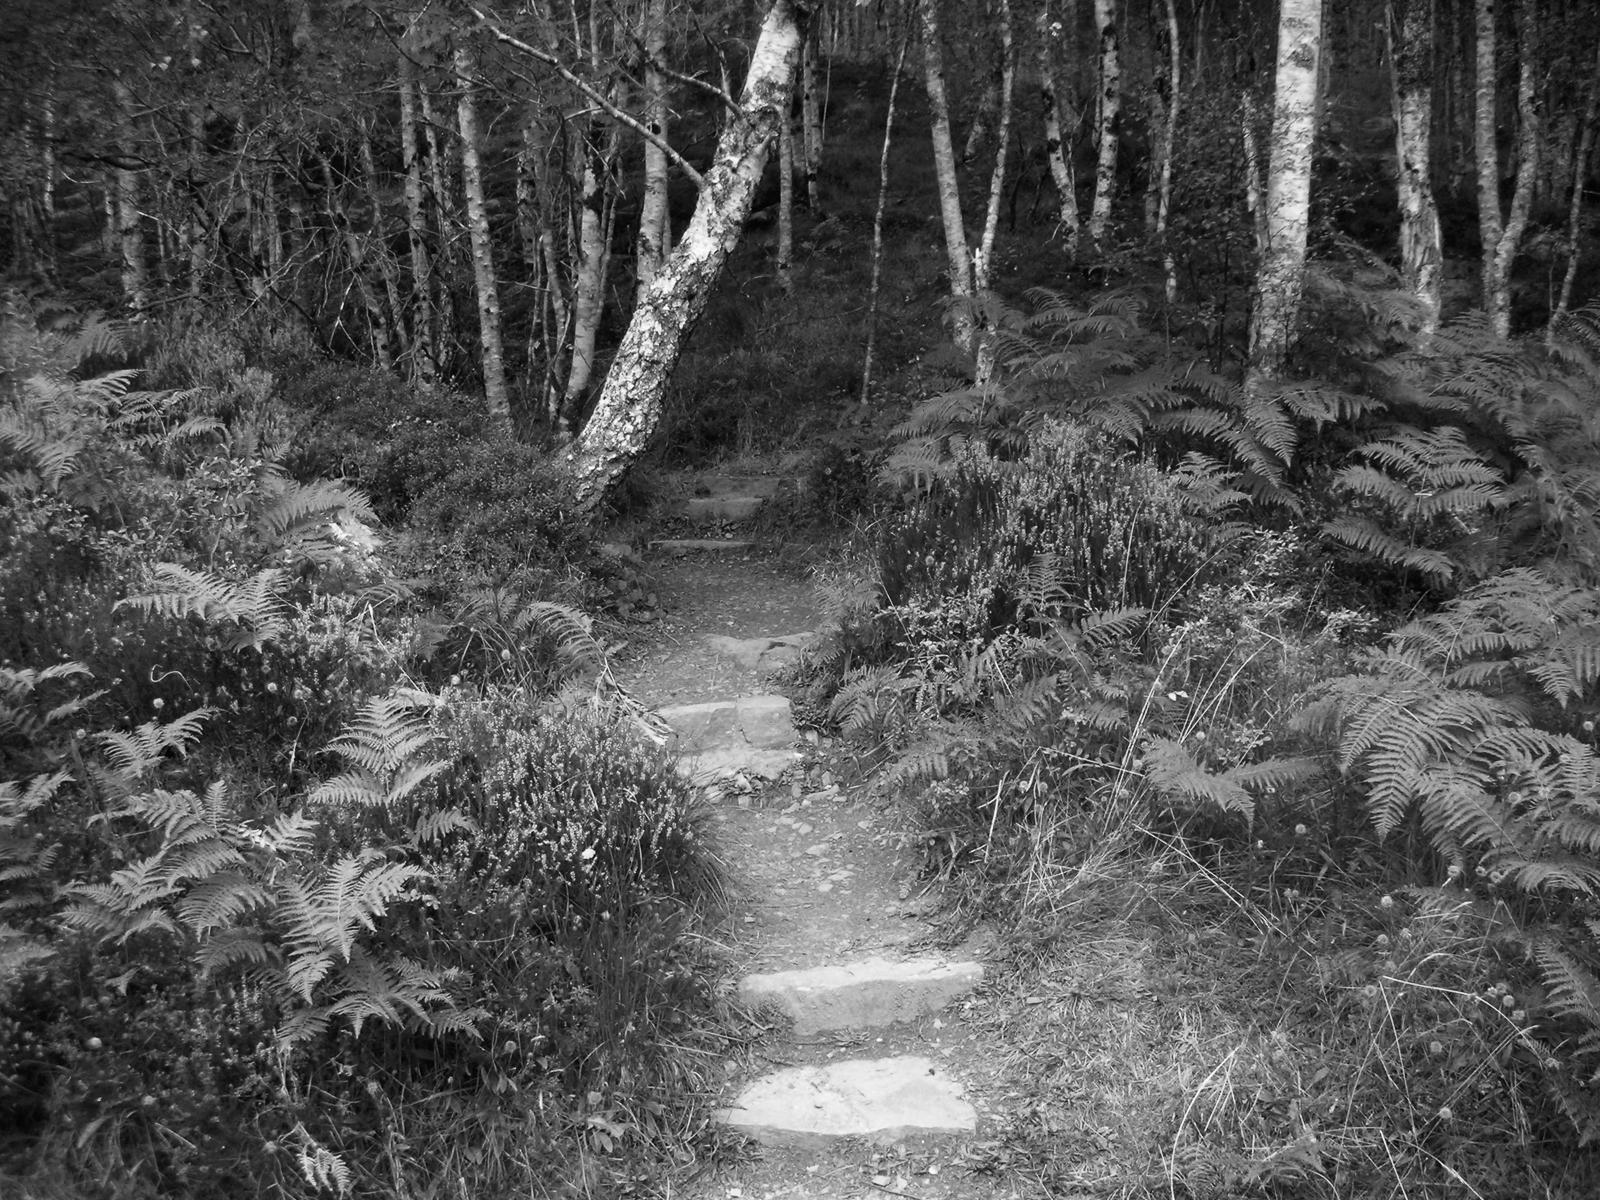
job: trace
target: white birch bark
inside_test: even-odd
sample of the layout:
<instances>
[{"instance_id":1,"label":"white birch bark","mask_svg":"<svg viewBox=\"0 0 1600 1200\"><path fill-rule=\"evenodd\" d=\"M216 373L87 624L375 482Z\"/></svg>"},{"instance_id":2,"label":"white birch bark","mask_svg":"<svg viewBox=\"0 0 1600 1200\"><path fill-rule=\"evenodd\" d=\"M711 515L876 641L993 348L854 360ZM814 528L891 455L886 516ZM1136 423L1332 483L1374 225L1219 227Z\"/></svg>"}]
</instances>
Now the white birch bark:
<instances>
[{"instance_id":1,"label":"white birch bark","mask_svg":"<svg viewBox=\"0 0 1600 1200\"><path fill-rule=\"evenodd\" d=\"M570 415L586 394L590 384L604 303L605 266L607 258L606 217L611 190L612 168L618 137L615 126L595 112L578 141L583 164L579 196L579 224L573 286L571 359L563 400L564 411Z\"/></svg>"},{"instance_id":2,"label":"white birch bark","mask_svg":"<svg viewBox=\"0 0 1600 1200\"><path fill-rule=\"evenodd\" d=\"M1241 95L1241 141L1242 145L1246 210L1251 219L1258 263L1265 259L1270 244L1262 168L1260 160L1256 96L1247 83Z\"/></svg>"},{"instance_id":3,"label":"white birch bark","mask_svg":"<svg viewBox=\"0 0 1600 1200\"><path fill-rule=\"evenodd\" d=\"M774 0L766 15L752 54L738 110L726 124L692 217L676 248L636 307L589 420L567 456L580 511L593 515L627 467L644 451L660 420L663 397L687 335L700 317L726 261L742 231L775 134L788 113L803 33L793 0Z\"/></svg>"},{"instance_id":4,"label":"white birch bark","mask_svg":"<svg viewBox=\"0 0 1600 1200\"><path fill-rule=\"evenodd\" d=\"M1001 46L997 142L983 229L978 250L974 257L973 276L975 294L981 297L990 289L993 254L1002 202L1013 113L1015 71L1015 41L1010 0L995 0ZM996 347L992 329L985 327L979 331L975 359L975 382L981 387L991 381L996 365Z\"/></svg>"},{"instance_id":5,"label":"white birch bark","mask_svg":"<svg viewBox=\"0 0 1600 1200\"><path fill-rule=\"evenodd\" d=\"M879 168L879 187L874 217L871 272L869 289L866 336L863 363L860 402L864 405L870 402L874 362L876 322L881 280L883 225L888 193L890 158L899 84L911 36L909 28L900 44L889 93Z\"/></svg>"},{"instance_id":6,"label":"white birch bark","mask_svg":"<svg viewBox=\"0 0 1600 1200\"><path fill-rule=\"evenodd\" d=\"M820 167L824 148L823 89L819 67L820 48L818 32L813 31L808 34L802 51L801 90L802 153L807 206L814 215L821 216L820 184Z\"/></svg>"},{"instance_id":7,"label":"white birch bark","mask_svg":"<svg viewBox=\"0 0 1600 1200\"><path fill-rule=\"evenodd\" d=\"M1476 128L1480 232L1483 239L1483 285L1484 307L1496 336L1509 337L1511 330L1511 274L1516 254L1527 225L1538 167L1541 120L1537 109L1536 28L1533 0L1523 0L1518 12L1517 175L1509 211L1502 211L1499 192L1500 178L1498 148L1496 142L1496 70L1498 58L1494 0L1477 0L1475 15L1478 66Z\"/></svg>"},{"instance_id":8,"label":"white birch bark","mask_svg":"<svg viewBox=\"0 0 1600 1200\"><path fill-rule=\"evenodd\" d=\"M1180 117L1183 79L1180 33L1175 0L1166 0L1167 47L1169 58L1167 69L1169 92L1165 125L1163 131L1158 178L1154 234L1163 249L1164 288L1168 304L1176 303L1178 288L1175 256L1166 236L1170 214L1172 187L1172 167L1177 129Z\"/></svg>"},{"instance_id":9,"label":"white birch bark","mask_svg":"<svg viewBox=\"0 0 1600 1200\"><path fill-rule=\"evenodd\" d=\"M928 99L934 160L941 217L945 240L950 294L953 341L963 353L972 353L975 347L975 325L973 317L974 286L971 255L967 239L961 202L945 82L942 45L936 0L919 0L923 44L925 85Z\"/></svg>"},{"instance_id":10,"label":"white birch bark","mask_svg":"<svg viewBox=\"0 0 1600 1200\"><path fill-rule=\"evenodd\" d=\"M1310 186L1321 41L1322 0L1281 0L1277 47L1272 145L1266 200L1268 247L1258 267L1250 329L1247 391L1253 391L1281 373L1292 338L1302 296L1309 221Z\"/></svg>"},{"instance_id":11,"label":"white birch bark","mask_svg":"<svg viewBox=\"0 0 1600 1200\"><path fill-rule=\"evenodd\" d=\"M1118 147L1122 98L1117 0L1095 0L1095 19L1099 40L1100 86L1098 128L1098 147L1095 190L1086 232L1091 242L1097 246L1102 244L1108 230L1117 181Z\"/></svg>"},{"instance_id":12,"label":"white birch bark","mask_svg":"<svg viewBox=\"0 0 1600 1200\"><path fill-rule=\"evenodd\" d=\"M114 76L112 82L118 129L117 162L114 172L114 225L124 300L136 315L149 307L149 277L144 245L144 233L139 193L139 176L135 166L139 152L132 91L122 77Z\"/></svg>"},{"instance_id":13,"label":"white birch bark","mask_svg":"<svg viewBox=\"0 0 1600 1200\"><path fill-rule=\"evenodd\" d=\"M1058 195L1058 226L1069 260L1076 254L1080 231L1080 221L1071 148L1064 138L1056 73L1056 58L1052 48L1058 38L1060 25L1051 18L1050 0L1040 0L1036 21L1036 64L1039 76L1039 100L1044 129L1044 149L1051 176Z\"/></svg>"},{"instance_id":14,"label":"white birch bark","mask_svg":"<svg viewBox=\"0 0 1600 1200\"><path fill-rule=\"evenodd\" d=\"M456 49L454 64L459 92L458 120L462 146L462 176L479 319L482 369L484 379L486 408L492 421L509 424L510 410L501 331L500 306L480 160L480 137L474 92L475 61L470 48L463 44Z\"/></svg>"},{"instance_id":15,"label":"white birch bark","mask_svg":"<svg viewBox=\"0 0 1600 1200\"><path fill-rule=\"evenodd\" d=\"M661 147L646 139L644 143L644 178L636 256L637 293L642 296L652 282L669 249L668 240L669 160ZM667 78L661 68L666 42L666 0L646 0L644 46L646 57L644 76L645 99L644 120L650 131L664 142L668 136L668 95Z\"/></svg>"},{"instance_id":16,"label":"white birch bark","mask_svg":"<svg viewBox=\"0 0 1600 1200\"><path fill-rule=\"evenodd\" d=\"M1426 339L1438 329L1442 297L1442 247L1438 212L1432 185L1431 137L1433 60L1433 27L1432 0L1407 0L1397 45L1391 38L1390 51L1396 136L1397 195L1400 214L1401 276L1404 285L1418 303L1420 333ZM1385 30L1392 31L1394 25L1392 9Z\"/></svg>"}]
</instances>

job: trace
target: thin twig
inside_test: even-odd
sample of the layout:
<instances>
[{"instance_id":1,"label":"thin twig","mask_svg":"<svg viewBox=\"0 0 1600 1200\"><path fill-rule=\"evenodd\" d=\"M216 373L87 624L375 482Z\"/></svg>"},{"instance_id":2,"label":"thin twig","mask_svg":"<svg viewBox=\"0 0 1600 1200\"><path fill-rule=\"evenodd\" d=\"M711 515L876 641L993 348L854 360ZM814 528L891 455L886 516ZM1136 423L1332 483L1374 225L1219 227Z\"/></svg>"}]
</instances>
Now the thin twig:
<instances>
[{"instance_id":1,"label":"thin twig","mask_svg":"<svg viewBox=\"0 0 1600 1200\"><path fill-rule=\"evenodd\" d=\"M662 151L699 189L704 187L704 177L662 138L626 111L581 79L554 55L519 39L499 28L477 6L469 6L469 10L495 39L508 46L553 68L561 77L622 124L635 132Z\"/></svg>"}]
</instances>

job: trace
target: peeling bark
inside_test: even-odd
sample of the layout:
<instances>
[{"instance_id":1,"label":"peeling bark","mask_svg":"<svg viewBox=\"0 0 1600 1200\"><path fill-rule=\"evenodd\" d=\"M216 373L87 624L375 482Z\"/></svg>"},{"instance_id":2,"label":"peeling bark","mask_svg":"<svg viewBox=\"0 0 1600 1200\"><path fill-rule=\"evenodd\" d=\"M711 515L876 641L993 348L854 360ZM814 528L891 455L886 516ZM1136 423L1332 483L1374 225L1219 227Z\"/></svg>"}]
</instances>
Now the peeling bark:
<instances>
[{"instance_id":1,"label":"peeling bark","mask_svg":"<svg viewBox=\"0 0 1600 1200\"><path fill-rule=\"evenodd\" d=\"M1120 72L1118 13L1116 0L1095 0L1095 18L1100 48L1100 100L1097 126L1098 146L1095 190L1087 230L1090 241L1097 246L1104 241L1109 225L1117 181L1118 145L1122 99Z\"/></svg>"},{"instance_id":2,"label":"peeling bark","mask_svg":"<svg viewBox=\"0 0 1600 1200\"><path fill-rule=\"evenodd\" d=\"M687 336L703 312L729 254L738 242L779 123L788 116L802 37L801 22L809 11L790 0L775 0L766 14L752 55L738 110L725 126L694 213L676 248L638 303L589 420L566 457L579 507L585 515L593 515L622 475L646 448L659 422L665 392Z\"/></svg>"},{"instance_id":3,"label":"peeling bark","mask_svg":"<svg viewBox=\"0 0 1600 1200\"><path fill-rule=\"evenodd\" d=\"M1272 148L1266 199L1268 248L1258 267L1251 321L1247 391L1253 391L1281 373L1292 338L1302 296L1309 221L1309 205L1321 42L1322 0L1282 0L1278 32Z\"/></svg>"},{"instance_id":4,"label":"peeling bark","mask_svg":"<svg viewBox=\"0 0 1600 1200\"><path fill-rule=\"evenodd\" d=\"M1393 11L1385 27L1391 38L1390 48L1396 140L1397 191L1400 214L1401 273L1403 284L1416 300L1419 310L1419 332L1426 339L1438 329L1442 297L1442 253L1441 234L1431 175L1432 82L1434 73L1432 0L1406 0L1398 45L1392 41Z\"/></svg>"},{"instance_id":5,"label":"peeling bark","mask_svg":"<svg viewBox=\"0 0 1600 1200\"><path fill-rule=\"evenodd\" d=\"M941 216L946 248L954 343L964 353L972 353L975 343L975 327L972 314L974 290L971 255L967 240L961 202L945 82L941 39L936 0L919 0L923 41L925 86L928 98L934 159Z\"/></svg>"},{"instance_id":6,"label":"peeling bark","mask_svg":"<svg viewBox=\"0 0 1600 1200\"><path fill-rule=\"evenodd\" d=\"M1039 100L1044 129L1046 159L1058 196L1058 225L1069 259L1076 254L1080 231L1080 219L1070 144L1063 135L1053 44L1058 38L1061 26L1051 19L1050 0L1040 0L1036 21L1035 44L1039 77Z\"/></svg>"},{"instance_id":7,"label":"peeling bark","mask_svg":"<svg viewBox=\"0 0 1600 1200\"><path fill-rule=\"evenodd\" d=\"M510 424L509 397L504 361L498 291L479 153L480 139L474 94L475 63L471 50L464 45L455 50L455 68L459 90L458 117L462 146L462 177L478 307L486 408L492 421Z\"/></svg>"}]
</instances>

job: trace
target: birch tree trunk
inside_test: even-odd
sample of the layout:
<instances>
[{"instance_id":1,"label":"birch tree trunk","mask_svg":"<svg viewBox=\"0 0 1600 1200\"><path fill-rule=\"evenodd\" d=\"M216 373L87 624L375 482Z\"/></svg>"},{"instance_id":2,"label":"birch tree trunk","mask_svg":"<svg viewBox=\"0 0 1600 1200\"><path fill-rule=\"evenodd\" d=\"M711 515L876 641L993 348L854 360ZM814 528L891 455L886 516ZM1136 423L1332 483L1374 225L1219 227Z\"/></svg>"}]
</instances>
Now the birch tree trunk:
<instances>
[{"instance_id":1,"label":"birch tree trunk","mask_svg":"<svg viewBox=\"0 0 1600 1200\"><path fill-rule=\"evenodd\" d=\"M411 354L408 365L411 376L418 383L428 385L433 382L437 360L432 299L433 282L427 243L427 228L418 140L417 98L414 70L408 49L403 45L399 54L398 86L400 114L399 130L407 217L407 240L411 285Z\"/></svg>"},{"instance_id":2,"label":"birch tree trunk","mask_svg":"<svg viewBox=\"0 0 1600 1200\"><path fill-rule=\"evenodd\" d=\"M464 43L455 52L455 69L459 91L458 119L462 145L462 175L478 309L486 408L492 421L509 425L510 408L502 342L500 307L480 159L480 135L474 97L474 56Z\"/></svg>"},{"instance_id":3,"label":"birch tree trunk","mask_svg":"<svg viewBox=\"0 0 1600 1200\"><path fill-rule=\"evenodd\" d=\"M661 147L646 139L644 143L644 178L635 269L638 295L642 296L652 282L668 251L667 222L669 207L669 160ZM644 76L645 100L644 120L648 129L664 142L668 135L668 100L666 76L661 69L666 40L666 0L646 0L644 46L646 57Z\"/></svg>"},{"instance_id":4,"label":"birch tree trunk","mask_svg":"<svg viewBox=\"0 0 1600 1200\"><path fill-rule=\"evenodd\" d=\"M1058 196L1058 224L1069 260L1076 255L1080 231L1080 221L1071 149L1063 134L1056 76L1056 63L1052 48L1061 27L1051 19L1050 0L1040 0L1036 23L1036 64L1039 75L1039 99L1045 137L1044 148L1048 165ZM1076 0L1068 0L1069 7Z\"/></svg>"},{"instance_id":5,"label":"birch tree trunk","mask_svg":"<svg viewBox=\"0 0 1600 1200\"><path fill-rule=\"evenodd\" d=\"M1171 245L1165 241L1170 213L1172 189L1172 165L1181 106L1182 84L1180 32L1175 0L1166 0L1166 29L1168 60L1167 69L1168 99L1160 149L1156 186L1155 218L1152 231L1156 240L1163 244L1164 289L1167 303L1175 303L1177 298L1177 277L1175 257Z\"/></svg>"},{"instance_id":6,"label":"birch tree trunk","mask_svg":"<svg viewBox=\"0 0 1600 1200\"><path fill-rule=\"evenodd\" d=\"M981 297L990 289L993 253L1002 201L1013 113L1015 70L1015 41L1010 0L995 0L1001 44L1001 56L997 129L997 142L983 229L978 250L974 257L973 276L975 294ZM978 332L975 361L975 381L980 388L991 380L996 364L996 347L991 330L986 327Z\"/></svg>"},{"instance_id":7,"label":"birch tree trunk","mask_svg":"<svg viewBox=\"0 0 1600 1200\"><path fill-rule=\"evenodd\" d=\"M802 53L801 86L802 153L804 169L807 206L814 215L821 216L820 188L820 166L823 152L824 126L822 117L823 89L818 60L820 56L819 31L813 29L806 37Z\"/></svg>"},{"instance_id":8,"label":"birch tree trunk","mask_svg":"<svg viewBox=\"0 0 1600 1200\"><path fill-rule=\"evenodd\" d=\"M579 230L573 289L571 361L564 393L563 410L570 418L589 388L604 305L605 267L608 255L606 220L612 188L612 169L618 142L617 127L597 114L590 118L579 142L583 166L579 197Z\"/></svg>"},{"instance_id":9,"label":"birch tree trunk","mask_svg":"<svg viewBox=\"0 0 1600 1200\"><path fill-rule=\"evenodd\" d=\"M1417 301L1420 316L1419 333L1429 339L1438 329L1442 294L1442 247L1438 212L1432 185L1431 140L1434 25L1431 0L1406 0L1398 46L1391 40L1394 24L1392 8L1385 26L1391 37L1390 47L1396 139L1397 192L1400 212L1401 271L1403 284Z\"/></svg>"},{"instance_id":10,"label":"birch tree trunk","mask_svg":"<svg viewBox=\"0 0 1600 1200\"><path fill-rule=\"evenodd\" d=\"M1258 262L1265 259L1269 245L1269 237L1265 197L1263 193L1263 175L1260 160L1258 130L1258 112L1255 94L1247 83L1241 95L1241 136L1246 210L1251 219Z\"/></svg>"},{"instance_id":11,"label":"birch tree trunk","mask_svg":"<svg viewBox=\"0 0 1600 1200\"><path fill-rule=\"evenodd\" d=\"M1322 0L1281 0L1275 76L1275 96L1271 154L1266 201L1268 248L1258 267L1250 330L1246 392L1252 392L1281 373L1294 330L1302 296L1308 231L1311 170L1321 43Z\"/></svg>"},{"instance_id":12,"label":"birch tree trunk","mask_svg":"<svg viewBox=\"0 0 1600 1200\"><path fill-rule=\"evenodd\" d=\"M1483 246L1483 290L1485 310L1497 337L1509 337L1511 330L1511 274L1515 257L1527 225L1537 171L1541 121L1537 108L1536 49L1537 31L1533 0L1521 0L1518 16L1517 175L1509 211L1502 213L1498 148L1496 142L1496 81L1497 49L1494 0L1476 0L1477 82L1476 136L1478 159L1479 220Z\"/></svg>"},{"instance_id":13,"label":"birch tree trunk","mask_svg":"<svg viewBox=\"0 0 1600 1200\"><path fill-rule=\"evenodd\" d=\"M135 165L139 153L132 92L125 80L118 76L112 82L118 125L118 160L114 172L114 225L124 300L136 315L149 307L149 278L144 246L144 233L139 200L139 177Z\"/></svg>"},{"instance_id":14,"label":"birch tree trunk","mask_svg":"<svg viewBox=\"0 0 1600 1200\"><path fill-rule=\"evenodd\" d=\"M936 0L919 0L923 42L925 84L929 107L933 150L942 224L945 238L950 293L953 303L951 311L953 340L962 353L973 353L976 327L972 315L974 288L971 256L964 223L945 83L941 38Z\"/></svg>"},{"instance_id":15,"label":"birch tree trunk","mask_svg":"<svg viewBox=\"0 0 1600 1200\"><path fill-rule=\"evenodd\" d=\"M889 93L879 168L879 187L874 217L871 272L868 301L866 341L864 352L860 401L864 405L870 402L874 362L876 324L881 280L883 221L887 203L892 136L897 107L898 90L912 31L908 25L899 47Z\"/></svg>"},{"instance_id":16,"label":"birch tree trunk","mask_svg":"<svg viewBox=\"0 0 1600 1200\"><path fill-rule=\"evenodd\" d=\"M1087 231L1090 241L1097 246L1103 243L1109 224L1117 180L1118 144L1122 98L1120 68L1117 0L1095 0L1095 18L1100 50L1100 97L1098 127L1098 152L1095 189Z\"/></svg>"},{"instance_id":17,"label":"birch tree trunk","mask_svg":"<svg viewBox=\"0 0 1600 1200\"><path fill-rule=\"evenodd\" d=\"M787 112L779 125L779 181L780 193L777 226L776 272L780 286L785 293L792 291L793 213L793 185L794 153L793 122Z\"/></svg>"},{"instance_id":18,"label":"birch tree trunk","mask_svg":"<svg viewBox=\"0 0 1600 1200\"><path fill-rule=\"evenodd\" d=\"M1566 245L1566 265L1560 292L1547 329L1547 343L1551 340L1569 309L1575 282L1581 250L1582 212L1590 159L1596 136L1596 123L1600 116L1600 53L1597 54L1594 72L1588 80L1585 109L1581 121L1578 142L1573 156Z\"/></svg>"},{"instance_id":19,"label":"birch tree trunk","mask_svg":"<svg viewBox=\"0 0 1600 1200\"><path fill-rule=\"evenodd\" d=\"M580 512L592 516L628 467L643 453L660 420L663 396L687 336L702 313L727 258L739 239L779 123L787 119L803 34L801 22L809 11L790 0L774 0L764 19L752 54L738 111L724 128L692 217L681 240L636 307L592 414L567 457Z\"/></svg>"}]
</instances>

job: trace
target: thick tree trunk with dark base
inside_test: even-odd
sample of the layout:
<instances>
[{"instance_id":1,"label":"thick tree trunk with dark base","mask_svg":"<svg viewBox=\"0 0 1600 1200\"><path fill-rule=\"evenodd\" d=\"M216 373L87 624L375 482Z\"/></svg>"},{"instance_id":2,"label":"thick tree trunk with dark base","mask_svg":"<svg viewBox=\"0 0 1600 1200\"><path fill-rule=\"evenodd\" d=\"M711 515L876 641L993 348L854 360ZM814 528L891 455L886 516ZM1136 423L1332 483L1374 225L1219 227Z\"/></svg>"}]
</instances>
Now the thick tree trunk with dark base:
<instances>
[{"instance_id":1,"label":"thick tree trunk with dark base","mask_svg":"<svg viewBox=\"0 0 1600 1200\"><path fill-rule=\"evenodd\" d=\"M724 130L694 213L677 246L638 303L589 420L566 458L582 513L592 515L631 464L644 452L659 423L664 395L685 340L705 308L730 253L737 244L780 123L788 117L807 8L789 0L774 0L763 22L752 56L738 111Z\"/></svg>"}]
</instances>

